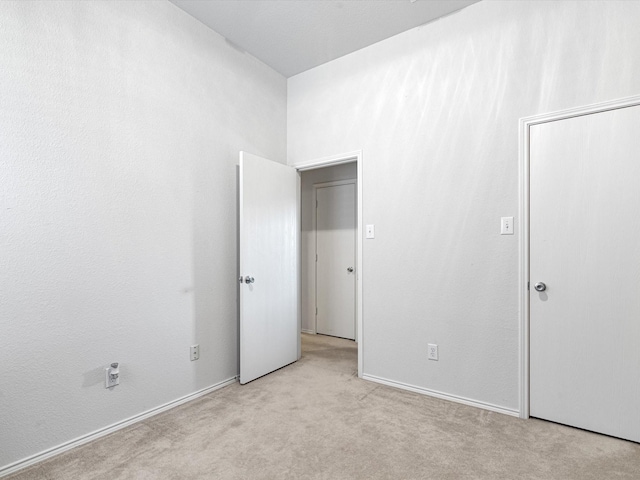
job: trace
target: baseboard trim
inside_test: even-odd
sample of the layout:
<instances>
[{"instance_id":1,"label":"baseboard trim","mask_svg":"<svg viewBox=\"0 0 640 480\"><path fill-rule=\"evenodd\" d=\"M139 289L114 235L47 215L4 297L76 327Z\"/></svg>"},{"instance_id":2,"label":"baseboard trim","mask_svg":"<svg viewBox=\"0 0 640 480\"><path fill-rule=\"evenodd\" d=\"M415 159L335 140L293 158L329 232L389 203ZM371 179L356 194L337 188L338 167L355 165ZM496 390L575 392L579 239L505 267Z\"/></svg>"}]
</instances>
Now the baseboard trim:
<instances>
[{"instance_id":1,"label":"baseboard trim","mask_svg":"<svg viewBox=\"0 0 640 480\"><path fill-rule=\"evenodd\" d=\"M301 332L307 334L315 334L317 333L313 330L307 329L301 329Z\"/></svg>"},{"instance_id":2,"label":"baseboard trim","mask_svg":"<svg viewBox=\"0 0 640 480\"><path fill-rule=\"evenodd\" d=\"M517 417L520 415L519 411L495 405L441 392L390 380L372 375L364 374L362 378L373 382L429 396L450 401L507 415Z\"/></svg>"},{"instance_id":3,"label":"baseboard trim","mask_svg":"<svg viewBox=\"0 0 640 480\"><path fill-rule=\"evenodd\" d=\"M6 476L67 451L79 446L90 442L151 417L198 398L236 382L238 377L236 376L182 397L116 423L75 439L0 468L0 477Z\"/></svg>"}]
</instances>

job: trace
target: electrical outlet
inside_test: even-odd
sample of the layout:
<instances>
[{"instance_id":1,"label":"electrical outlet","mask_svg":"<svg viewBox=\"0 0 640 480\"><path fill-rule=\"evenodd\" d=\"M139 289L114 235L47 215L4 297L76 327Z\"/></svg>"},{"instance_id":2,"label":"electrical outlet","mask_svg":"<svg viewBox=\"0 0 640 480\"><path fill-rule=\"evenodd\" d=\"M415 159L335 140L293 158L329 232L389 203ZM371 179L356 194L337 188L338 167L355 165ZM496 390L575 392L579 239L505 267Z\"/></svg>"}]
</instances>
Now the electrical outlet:
<instances>
[{"instance_id":1,"label":"electrical outlet","mask_svg":"<svg viewBox=\"0 0 640 480\"><path fill-rule=\"evenodd\" d=\"M438 345L436 344L428 344L428 359L438 361Z\"/></svg>"},{"instance_id":2,"label":"electrical outlet","mask_svg":"<svg viewBox=\"0 0 640 480\"><path fill-rule=\"evenodd\" d=\"M199 345L194 345L190 347L190 357L191 361L193 361L198 360L200 356Z\"/></svg>"},{"instance_id":3,"label":"electrical outlet","mask_svg":"<svg viewBox=\"0 0 640 480\"><path fill-rule=\"evenodd\" d=\"M120 381L120 377L119 364L117 363L112 363L110 367L105 367L105 388L111 388L119 385Z\"/></svg>"}]
</instances>

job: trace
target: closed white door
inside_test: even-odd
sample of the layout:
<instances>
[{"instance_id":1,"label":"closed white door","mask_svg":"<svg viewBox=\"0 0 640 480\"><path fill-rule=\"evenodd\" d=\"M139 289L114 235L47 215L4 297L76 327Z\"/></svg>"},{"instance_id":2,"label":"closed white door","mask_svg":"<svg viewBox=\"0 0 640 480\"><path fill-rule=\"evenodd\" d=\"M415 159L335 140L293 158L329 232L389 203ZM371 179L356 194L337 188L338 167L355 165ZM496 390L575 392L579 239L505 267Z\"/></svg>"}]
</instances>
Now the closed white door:
<instances>
[{"instance_id":1,"label":"closed white door","mask_svg":"<svg viewBox=\"0 0 640 480\"><path fill-rule=\"evenodd\" d=\"M240 282L240 383L246 383L298 360L299 325L298 318L298 298L299 176L295 169L245 152L240 152L239 186Z\"/></svg>"},{"instance_id":2,"label":"closed white door","mask_svg":"<svg viewBox=\"0 0 640 480\"><path fill-rule=\"evenodd\" d=\"M356 247L356 183L338 185L316 188L316 305L317 309L316 320L317 333L351 339L355 339L355 302L356 274L355 269Z\"/></svg>"},{"instance_id":3,"label":"closed white door","mask_svg":"<svg viewBox=\"0 0 640 480\"><path fill-rule=\"evenodd\" d=\"M530 128L530 410L532 416L639 442L640 432L640 105L538 124Z\"/></svg>"}]
</instances>

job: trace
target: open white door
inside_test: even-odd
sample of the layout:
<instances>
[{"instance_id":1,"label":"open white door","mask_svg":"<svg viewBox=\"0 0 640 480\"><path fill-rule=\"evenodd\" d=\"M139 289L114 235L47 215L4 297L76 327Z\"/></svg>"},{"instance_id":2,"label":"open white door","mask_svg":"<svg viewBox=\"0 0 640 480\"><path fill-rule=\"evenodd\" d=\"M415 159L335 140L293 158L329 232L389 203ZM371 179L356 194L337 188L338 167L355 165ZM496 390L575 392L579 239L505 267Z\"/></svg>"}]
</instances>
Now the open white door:
<instances>
[{"instance_id":1,"label":"open white door","mask_svg":"<svg viewBox=\"0 0 640 480\"><path fill-rule=\"evenodd\" d=\"M240 293L240 383L244 384L298 360L299 327L298 322L298 300L299 176L294 168L240 151L239 175Z\"/></svg>"}]
</instances>

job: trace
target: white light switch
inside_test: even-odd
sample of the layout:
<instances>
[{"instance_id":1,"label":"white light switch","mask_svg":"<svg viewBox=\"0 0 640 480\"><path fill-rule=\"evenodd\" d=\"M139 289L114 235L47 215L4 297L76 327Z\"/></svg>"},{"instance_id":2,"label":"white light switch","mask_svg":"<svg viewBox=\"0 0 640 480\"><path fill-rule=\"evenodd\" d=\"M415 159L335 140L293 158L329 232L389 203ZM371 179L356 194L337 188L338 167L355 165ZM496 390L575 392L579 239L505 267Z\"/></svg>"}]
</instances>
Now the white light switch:
<instances>
[{"instance_id":1,"label":"white light switch","mask_svg":"<svg viewBox=\"0 0 640 480\"><path fill-rule=\"evenodd\" d=\"M503 235L513 235L514 233L513 217L502 217L501 220L501 230L500 234Z\"/></svg>"},{"instance_id":2,"label":"white light switch","mask_svg":"<svg viewBox=\"0 0 640 480\"><path fill-rule=\"evenodd\" d=\"M374 225L372 224L368 225L366 225L366 237L367 239L371 239L375 238L375 236Z\"/></svg>"}]
</instances>

